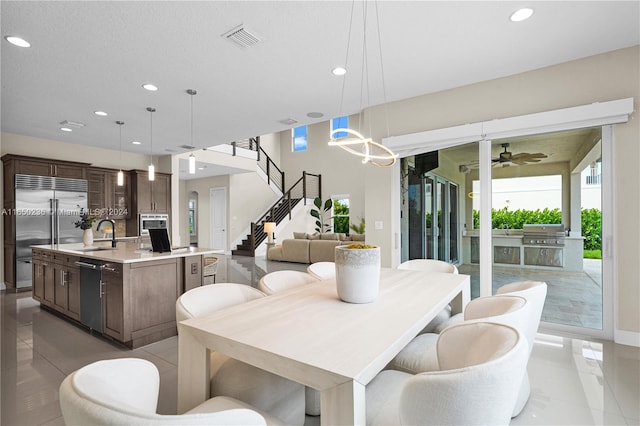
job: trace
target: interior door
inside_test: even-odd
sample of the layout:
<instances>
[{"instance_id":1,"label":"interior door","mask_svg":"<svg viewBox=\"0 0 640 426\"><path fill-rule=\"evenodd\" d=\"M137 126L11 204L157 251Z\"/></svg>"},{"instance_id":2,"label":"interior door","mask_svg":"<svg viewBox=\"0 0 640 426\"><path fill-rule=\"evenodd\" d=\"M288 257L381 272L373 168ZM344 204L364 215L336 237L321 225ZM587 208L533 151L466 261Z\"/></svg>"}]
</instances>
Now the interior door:
<instances>
[{"instance_id":1,"label":"interior door","mask_svg":"<svg viewBox=\"0 0 640 426\"><path fill-rule=\"evenodd\" d=\"M227 225L226 213L227 209L226 200L226 188L222 187L218 188L210 188L210 205L211 241L212 247L218 249L227 250L227 235L226 231Z\"/></svg>"}]
</instances>

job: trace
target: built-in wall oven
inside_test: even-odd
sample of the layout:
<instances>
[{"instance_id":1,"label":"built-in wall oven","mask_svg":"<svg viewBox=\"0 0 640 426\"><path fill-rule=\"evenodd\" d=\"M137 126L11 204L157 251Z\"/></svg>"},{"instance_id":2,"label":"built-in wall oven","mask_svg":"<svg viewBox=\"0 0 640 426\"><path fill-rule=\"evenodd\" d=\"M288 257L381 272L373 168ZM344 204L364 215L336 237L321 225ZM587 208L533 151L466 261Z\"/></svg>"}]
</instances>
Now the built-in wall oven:
<instances>
[{"instance_id":1,"label":"built-in wall oven","mask_svg":"<svg viewBox=\"0 0 640 426\"><path fill-rule=\"evenodd\" d=\"M145 236L149 235L148 230L154 228L168 228L168 222L169 218L168 214L142 213L139 217L139 236Z\"/></svg>"}]
</instances>

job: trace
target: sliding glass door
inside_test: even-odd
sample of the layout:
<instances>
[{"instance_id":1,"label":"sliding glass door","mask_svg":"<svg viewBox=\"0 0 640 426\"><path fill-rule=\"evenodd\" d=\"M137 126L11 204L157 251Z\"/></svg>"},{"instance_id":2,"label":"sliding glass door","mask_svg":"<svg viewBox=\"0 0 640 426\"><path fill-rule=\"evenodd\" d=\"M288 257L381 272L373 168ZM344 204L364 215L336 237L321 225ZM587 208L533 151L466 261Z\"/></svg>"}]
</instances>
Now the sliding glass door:
<instances>
[{"instance_id":1,"label":"sliding glass door","mask_svg":"<svg viewBox=\"0 0 640 426\"><path fill-rule=\"evenodd\" d=\"M437 166L425 171L420 168L421 161L404 159L409 205L406 227L409 238L409 249L402 260L417 258L438 259L457 264L460 272L471 276L471 298L480 296L482 253L489 258L490 285L483 294L495 294L497 288L507 283L529 280L545 281L548 285L548 294L542 318L551 328L558 327L603 330L603 313L605 289L601 256L603 164L601 127L486 141L488 178L490 185L490 229L484 242L480 230L481 200L480 143L467 144L443 149L437 152ZM536 235L525 235L525 229L531 229L532 225L540 225Z\"/></svg>"},{"instance_id":2,"label":"sliding glass door","mask_svg":"<svg viewBox=\"0 0 640 426\"><path fill-rule=\"evenodd\" d=\"M408 171L405 179L408 190L406 194L408 202L406 212L406 234L408 242L408 249L403 256L404 260L421 258L442 260L451 263L458 263L459 259L459 196L458 185L432 172L424 173L416 172L412 162L411 165L403 165Z\"/></svg>"}]
</instances>

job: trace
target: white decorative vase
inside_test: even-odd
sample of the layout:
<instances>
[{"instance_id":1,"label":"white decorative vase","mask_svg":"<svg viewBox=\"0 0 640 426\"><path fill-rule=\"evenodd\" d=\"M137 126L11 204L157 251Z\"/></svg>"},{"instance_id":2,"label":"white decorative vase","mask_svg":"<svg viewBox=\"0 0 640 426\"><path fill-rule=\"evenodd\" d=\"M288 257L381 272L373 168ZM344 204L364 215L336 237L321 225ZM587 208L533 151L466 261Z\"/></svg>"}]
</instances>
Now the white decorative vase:
<instances>
[{"instance_id":1,"label":"white decorative vase","mask_svg":"<svg viewBox=\"0 0 640 426\"><path fill-rule=\"evenodd\" d=\"M335 247L335 259L336 281L338 294L341 300L351 303L369 303L374 301L378 294L379 288L380 266L380 247L366 248L350 248L346 245Z\"/></svg>"},{"instance_id":2,"label":"white decorative vase","mask_svg":"<svg viewBox=\"0 0 640 426\"><path fill-rule=\"evenodd\" d=\"M85 229L83 232L83 238L82 240L85 247L88 247L93 245L94 240L93 233L92 229Z\"/></svg>"}]
</instances>

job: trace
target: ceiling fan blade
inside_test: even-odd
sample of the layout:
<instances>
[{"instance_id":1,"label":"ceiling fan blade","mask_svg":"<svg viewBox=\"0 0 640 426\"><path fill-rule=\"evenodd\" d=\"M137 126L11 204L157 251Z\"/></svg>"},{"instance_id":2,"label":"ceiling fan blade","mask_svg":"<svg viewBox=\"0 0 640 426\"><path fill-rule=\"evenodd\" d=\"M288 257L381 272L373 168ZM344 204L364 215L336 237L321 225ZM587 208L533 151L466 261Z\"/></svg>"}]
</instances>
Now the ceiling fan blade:
<instances>
[{"instance_id":1,"label":"ceiling fan blade","mask_svg":"<svg viewBox=\"0 0 640 426\"><path fill-rule=\"evenodd\" d=\"M534 154L526 153L520 153L513 156L512 159L525 159L526 162L530 159L538 159L547 158L547 155L540 153L532 153Z\"/></svg>"}]
</instances>

